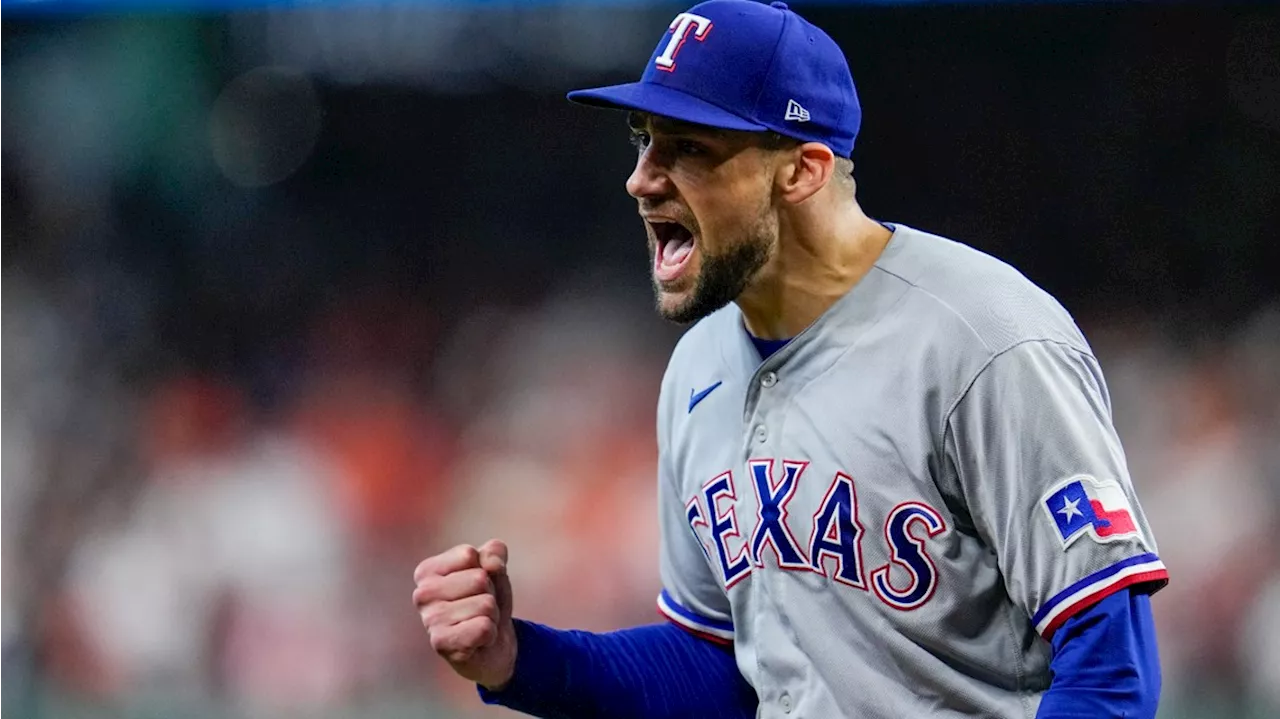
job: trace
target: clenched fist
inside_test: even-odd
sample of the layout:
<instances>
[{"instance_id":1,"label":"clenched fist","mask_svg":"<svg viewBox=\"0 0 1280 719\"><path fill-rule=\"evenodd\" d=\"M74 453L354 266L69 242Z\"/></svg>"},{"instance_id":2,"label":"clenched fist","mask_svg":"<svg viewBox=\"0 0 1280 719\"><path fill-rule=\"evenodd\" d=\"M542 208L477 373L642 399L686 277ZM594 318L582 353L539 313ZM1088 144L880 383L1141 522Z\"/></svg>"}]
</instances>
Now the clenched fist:
<instances>
[{"instance_id":1,"label":"clenched fist","mask_svg":"<svg viewBox=\"0 0 1280 719\"><path fill-rule=\"evenodd\" d=\"M478 549L469 545L460 545L422 561L415 569L413 599L433 647L459 675L491 690L500 689L509 682L514 672L517 646L512 617L512 591L506 570L508 553L506 545L498 540L490 540Z\"/></svg>"}]
</instances>

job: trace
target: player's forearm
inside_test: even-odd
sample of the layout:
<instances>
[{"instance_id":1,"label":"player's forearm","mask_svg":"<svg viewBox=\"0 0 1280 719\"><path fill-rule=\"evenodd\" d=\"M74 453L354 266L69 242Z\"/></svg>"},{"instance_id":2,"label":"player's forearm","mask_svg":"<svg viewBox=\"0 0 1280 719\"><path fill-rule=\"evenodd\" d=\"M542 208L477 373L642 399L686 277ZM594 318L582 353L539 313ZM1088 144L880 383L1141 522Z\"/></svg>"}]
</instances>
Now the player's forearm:
<instances>
[{"instance_id":1,"label":"player's forearm","mask_svg":"<svg viewBox=\"0 0 1280 719\"><path fill-rule=\"evenodd\" d=\"M754 717L757 701L754 692L739 673L731 651L695 637L670 624L643 626L607 633L560 630L517 620L518 651L515 674L502 692L479 691L483 700L547 719L576 719L605 716L621 719L678 719L682 718L731 719Z\"/></svg>"},{"instance_id":2,"label":"player's forearm","mask_svg":"<svg viewBox=\"0 0 1280 719\"><path fill-rule=\"evenodd\" d=\"M1154 627L1148 596L1139 592L1122 591L1104 599L1073 617L1057 631L1053 638L1054 654L1051 665L1053 680L1040 705L1036 719L1073 719L1085 717L1118 717L1148 719L1156 715L1161 681Z\"/></svg>"}]
</instances>

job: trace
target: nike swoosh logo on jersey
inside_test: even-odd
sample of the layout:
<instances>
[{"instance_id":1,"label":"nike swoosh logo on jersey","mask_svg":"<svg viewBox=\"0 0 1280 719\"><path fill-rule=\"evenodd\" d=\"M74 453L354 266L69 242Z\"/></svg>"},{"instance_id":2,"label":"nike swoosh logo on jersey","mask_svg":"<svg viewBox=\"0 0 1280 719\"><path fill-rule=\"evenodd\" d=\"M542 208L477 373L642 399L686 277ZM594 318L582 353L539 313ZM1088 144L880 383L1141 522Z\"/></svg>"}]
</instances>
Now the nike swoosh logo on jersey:
<instances>
[{"instance_id":1,"label":"nike swoosh logo on jersey","mask_svg":"<svg viewBox=\"0 0 1280 719\"><path fill-rule=\"evenodd\" d=\"M722 384L722 381L718 381L700 392L696 392L691 389L691 394L688 407L688 411L691 413L697 404L707 397L708 395Z\"/></svg>"}]
</instances>

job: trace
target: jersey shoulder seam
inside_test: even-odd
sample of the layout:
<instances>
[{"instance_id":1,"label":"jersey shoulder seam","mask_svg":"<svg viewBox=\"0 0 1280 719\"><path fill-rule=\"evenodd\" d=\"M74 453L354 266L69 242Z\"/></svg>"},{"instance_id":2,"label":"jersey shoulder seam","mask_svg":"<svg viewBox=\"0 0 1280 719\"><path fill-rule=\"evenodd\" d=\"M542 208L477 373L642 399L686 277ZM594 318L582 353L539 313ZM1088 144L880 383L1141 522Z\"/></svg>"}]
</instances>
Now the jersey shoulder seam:
<instances>
[{"instance_id":1,"label":"jersey shoulder seam","mask_svg":"<svg viewBox=\"0 0 1280 719\"><path fill-rule=\"evenodd\" d=\"M906 284L913 290L917 291L936 302L955 318L959 320L985 350L992 352L991 348L981 335L966 318L947 301L916 283L899 274L880 265L875 265L875 268Z\"/></svg>"},{"instance_id":2,"label":"jersey shoulder seam","mask_svg":"<svg viewBox=\"0 0 1280 719\"><path fill-rule=\"evenodd\" d=\"M946 429L952 415L980 377L996 359L1024 345L1032 343L1042 343L1056 345L1074 354L1090 358L1096 361L1096 357L1090 352L1084 350L1068 342L1050 338L1027 338L1012 342L1003 349L993 352L973 374L950 404L944 413L940 430L939 441L945 442Z\"/></svg>"}]
</instances>

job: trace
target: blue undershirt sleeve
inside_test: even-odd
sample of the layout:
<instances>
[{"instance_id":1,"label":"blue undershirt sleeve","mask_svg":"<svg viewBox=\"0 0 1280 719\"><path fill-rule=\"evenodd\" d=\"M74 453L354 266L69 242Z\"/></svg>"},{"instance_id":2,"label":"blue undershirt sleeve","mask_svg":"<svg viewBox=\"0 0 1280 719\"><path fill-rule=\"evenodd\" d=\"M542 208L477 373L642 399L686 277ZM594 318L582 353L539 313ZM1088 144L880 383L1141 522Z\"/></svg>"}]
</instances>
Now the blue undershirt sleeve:
<instances>
[{"instance_id":1,"label":"blue undershirt sleeve","mask_svg":"<svg viewBox=\"0 0 1280 719\"><path fill-rule=\"evenodd\" d=\"M517 659L512 681L498 693L479 688L482 700L546 719L582 719L588 717L610 717L621 719L753 719L758 698L739 672L731 649L691 635L672 624L656 624L603 633L556 629L516 619Z\"/></svg>"},{"instance_id":2,"label":"blue undershirt sleeve","mask_svg":"<svg viewBox=\"0 0 1280 719\"><path fill-rule=\"evenodd\" d=\"M1109 717L1132 719L1149 719L1156 716L1161 680L1154 625L1149 596L1140 589L1114 593L1067 620L1052 636L1053 655L1050 665L1052 682L1042 699L1036 719L1067 719Z\"/></svg>"}]
</instances>

